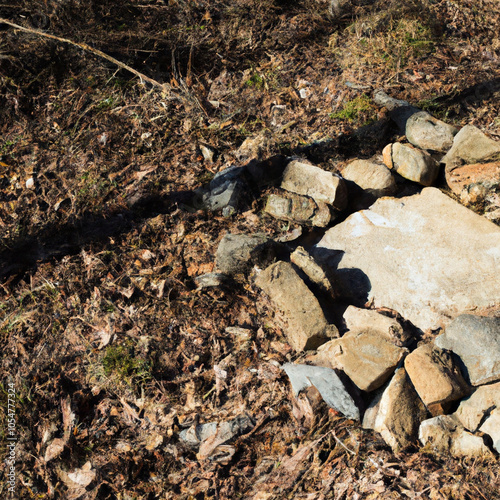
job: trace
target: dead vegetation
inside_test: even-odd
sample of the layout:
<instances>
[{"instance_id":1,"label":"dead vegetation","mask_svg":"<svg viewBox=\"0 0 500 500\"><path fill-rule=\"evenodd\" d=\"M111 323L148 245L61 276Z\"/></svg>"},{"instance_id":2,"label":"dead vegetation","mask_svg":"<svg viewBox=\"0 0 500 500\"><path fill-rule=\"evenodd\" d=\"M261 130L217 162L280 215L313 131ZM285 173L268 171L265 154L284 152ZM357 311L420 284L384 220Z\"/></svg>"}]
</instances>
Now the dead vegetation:
<instances>
[{"instance_id":1,"label":"dead vegetation","mask_svg":"<svg viewBox=\"0 0 500 500\"><path fill-rule=\"evenodd\" d=\"M231 286L197 291L193 278L212 270L217 243L227 231L281 235L294 227L262 217L259 193L248 193L246 210L229 218L195 209L191 193L226 165L249 160L236 152L245 139L262 132L268 138L259 160L278 154L299 154L333 171L350 158L375 154L395 131L371 101L371 88L382 88L396 98L407 99L457 125L475 124L494 137L500 137L499 109L500 77L499 5L497 1L383 0L356 6L345 18L331 19L327 1L234 0L142 1L23 0L0 6L0 18L99 50L165 86L161 90L95 53L3 24L0 51L0 339L2 347L2 403L5 407L7 382L14 382L17 395L17 498L207 498L460 499L499 498L499 464L460 461L413 448L395 457L379 438L331 412L312 393L294 400L279 364L295 358L266 303L244 276ZM195 422L225 421L245 412L255 420L255 429L233 441L225 454L200 458L178 440L179 431ZM249 332L236 337L225 328L240 327ZM201 145L214 152L212 162L203 156ZM4 480L0 491L7 496Z\"/></svg>"}]
</instances>

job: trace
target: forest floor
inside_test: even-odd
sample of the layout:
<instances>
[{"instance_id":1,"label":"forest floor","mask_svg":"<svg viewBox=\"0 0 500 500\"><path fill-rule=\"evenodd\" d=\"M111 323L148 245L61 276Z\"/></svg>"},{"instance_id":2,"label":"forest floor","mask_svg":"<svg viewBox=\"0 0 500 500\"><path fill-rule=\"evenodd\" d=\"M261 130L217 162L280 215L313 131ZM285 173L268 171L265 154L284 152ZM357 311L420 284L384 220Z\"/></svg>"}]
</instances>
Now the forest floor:
<instances>
[{"instance_id":1,"label":"forest floor","mask_svg":"<svg viewBox=\"0 0 500 500\"><path fill-rule=\"evenodd\" d=\"M372 90L380 88L393 97L406 100L459 127L469 123L500 140L500 5L498 0L382 0L355 3L340 19L329 15L329 1L232 0L20 0L0 5L0 17L28 30L0 23L0 282L1 406L0 438L3 459L9 435L15 435L15 492L12 498L225 499L500 499L500 464L440 456L418 446L395 455L379 436L317 404L299 421L290 385L279 364L297 359L273 317L273 309L248 277L240 276L231 287L197 289L193 278L213 270L216 245L227 232L264 232L275 238L293 231L294 225L266 217L262 212L265 190L247 192L240 211L228 218L196 208L192 193L224 167L285 155L301 156L328 170L339 171L349 160L377 155L398 133L372 99ZM225 454L201 456L180 441L179 432L194 423L224 422L239 415L251 416L256 427L231 443ZM7 461L2 459L0 497L9 498ZM141 79L95 51L101 51L155 81ZM239 149L245 138L260 137L250 152ZM245 328L248 333L238 340L228 327ZM7 426L8 404L14 402L14 413ZM81 48L43 33L86 45Z\"/></svg>"}]
</instances>

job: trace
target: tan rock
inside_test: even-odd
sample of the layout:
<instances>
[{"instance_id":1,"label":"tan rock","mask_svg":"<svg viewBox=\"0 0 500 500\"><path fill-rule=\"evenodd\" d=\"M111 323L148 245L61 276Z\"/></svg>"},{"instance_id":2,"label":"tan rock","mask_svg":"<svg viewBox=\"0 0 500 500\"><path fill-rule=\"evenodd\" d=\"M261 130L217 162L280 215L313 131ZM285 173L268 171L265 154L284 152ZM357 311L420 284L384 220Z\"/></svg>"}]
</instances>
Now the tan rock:
<instances>
[{"instance_id":1,"label":"tan rock","mask_svg":"<svg viewBox=\"0 0 500 500\"><path fill-rule=\"evenodd\" d=\"M372 391L382 386L390 377L399 363L407 353L407 349L396 346L375 332L348 332L341 339L335 340L319 349L325 360L329 358L332 367L341 368L358 388L365 391Z\"/></svg>"},{"instance_id":2,"label":"tan rock","mask_svg":"<svg viewBox=\"0 0 500 500\"><path fill-rule=\"evenodd\" d=\"M493 408L500 408L500 382L493 384L480 386L471 396L461 402L455 414L465 428L473 432L477 431L486 414Z\"/></svg>"},{"instance_id":3,"label":"tan rock","mask_svg":"<svg viewBox=\"0 0 500 500\"><path fill-rule=\"evenodd\" d=\"M318 167L304 163L295 160L289 163L284 172L281 187L286 190L297 194L307 196L318 202L326 203L339 210L343 210L347 204L347 188L344 181L339 177Z\"/></svg>"},{"instance_id":4,"label":"tan rock","mask_svg":"<svg viewBox=\"0 0 500 500\"><path fill-rule=\"evenodd\" d=\"M396 183L393 175L389 169L384 165L366 160L356 160L345 167L342 174L345 179L353 182L370 194L375 197L387 196L393 194L396 190Z\"/></svg>"},{"instance_id":5,"label":"tan rock","mask_svg":"<svg viewBox=\"0 0 500 500\"><path fill-rule=\"evenodd\" d=\"M363 427L372 429L380 433L385 441L396 453L416 441L420 424L427 417L427 411L411 383L404 368L398 368L387 386L375 399L366 410L363 421Z\"/></svg>"},{"instance_id":6,"label":"tan rock","mask_svg":"<svg viewBox=\"0 0 500 500\"><path fill-rule=\"evenodd\" d=\"M405 331L400 323L395 319L380 313L375 310L357 308L351 305L346 310L343 316L347 329L351 331L368 331L376 333L390 342L401 347L408 343L412 337Z\"/></svg>"},{"instance_id":7,"label":"tan rock","mask_svg":"<svg viewBox=\"0 0 500 500\"><path fill-rule=\"evenodd\" d=\"M406 122L406 136L409 142L415 146L426 150L430 150L444 152L448 151L452 147L454 137L457 132L456 128L437 119L425 111L421 111L412 115Z\"/></svg>"},{"instance_id":8,"label":"tan rock","mask_svg":"<svg viewBox=\"0 0 500 500\"><path fill-rule=\"evenodd\" d=\"M493 410L479 429L482 432L489 435L492 440L493 446L498 453L500 453L500 408L498 407Z\"/></svg>"},{"instance_id":9,"label":"tan rock","mask_svg":"<svg viewBox=\"0 0 500 500\"><path fill-rule=\"evenodd\" d=\"M450 355L445 351L436 347L431 344L426 344L419 347L405 358L405 368L417 392L422 400L433 414L441 411L433 407L433 405L440 405L457 400L468 394L469 388L462 376L459 370L454 364Z\"/></svg>"},{"instance_id":10,"label":"tan rock","mask_svg":"<svg viewBox=\"0 0 500 500\"><path fill-rule=\"evenodd\" d=\"M290 263L280 261L267 268L258 275L255 282L270 298L276 307L282 312L285 325L285 333L291 346L297 351L301 351L305 349L314 349L331 338L338 335L338 331L335 326L328 324L318 301L293 268Z\"/></svg>"}]
</instances>

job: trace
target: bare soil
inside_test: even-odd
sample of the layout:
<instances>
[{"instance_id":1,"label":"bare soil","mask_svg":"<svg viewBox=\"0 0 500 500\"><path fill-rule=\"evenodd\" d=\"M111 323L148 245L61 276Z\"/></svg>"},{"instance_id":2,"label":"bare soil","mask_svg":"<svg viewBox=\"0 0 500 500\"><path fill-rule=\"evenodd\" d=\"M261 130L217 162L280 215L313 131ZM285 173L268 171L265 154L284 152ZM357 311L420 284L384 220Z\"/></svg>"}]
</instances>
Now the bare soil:
<instances>
[{"instance_id":1,"label":"bare soil","mask_svg":"<svg viewBox=\"0 0 500 500\"><path fill-rule=\"evenodd\" d=\"M238 213L230 217L197 209L192 192L229 164L241 165L253 159L238 149L247 137L263 136L254 153L260 162L283 154L303 157L336 172L352 158L375 155L398 133L370 97L376 88L426 109L457 127L473 123L494 138L500 139L500 6L497 0L428 0L355 2L342 18L332 18L327 1L233 0L18 0L0 5L0 16L31 31L0 24L0 276L1 405L7 415L9 387L15 387L16 489L13 498L163 499L241 498L266 499L500 499L500 464L440 456L416 446L395 456L381 438L332 412L312 394L294 398L279 364L298 359L288 344L269 304L247 276L238 276L230 286L198 290L193 278L212 271L218 242L227 232L265 232L275 238L296 228L261 214L266 189L249 190ZM254 418L255 428L212 456L202 457L179 440L179 432L193 424L229 420L244 413ZM90 50L42 36L45 32L101 51L165 86L153 86ZM9 498L6 461L1 461L1 498ZM0 432L3 454L9 433L4 416ZM245 339L225 331L235 326L249 330ZM203 156L201 145L214 151L213 162ZM87 463L96 475L85 481Z\"/></svg>"}]
</instances>

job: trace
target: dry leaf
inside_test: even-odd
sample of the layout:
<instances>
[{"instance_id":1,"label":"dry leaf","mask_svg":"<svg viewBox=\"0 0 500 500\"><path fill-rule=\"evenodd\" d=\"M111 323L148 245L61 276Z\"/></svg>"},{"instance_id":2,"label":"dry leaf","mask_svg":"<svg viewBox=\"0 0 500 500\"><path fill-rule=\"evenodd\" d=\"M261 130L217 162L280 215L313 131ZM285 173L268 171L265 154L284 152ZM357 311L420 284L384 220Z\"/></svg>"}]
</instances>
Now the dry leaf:
<instances>
[{"instance_id":1,"label":"dry leaf","mask_svg":"<svg viewBox=\"0 0 500 500\"><path fill-rule=\"evenodd\" d=\"M81 469L77 469L73 472L67 474L68 478L75 483L80 486L86 487L95 479L96 473L95 469L92 469L91 461L88 461Z\"/></svg>"},{"instance_id":2,"label":"dry leaf","mask_svg":"<svg viewBox=\"0 0 500 500\"><path fill-rule=\"evenodd\" d=\"M45 452L44 459L47 463L48 462L59 456L63 451L66 444L67 440L59 438L55 438L47 448Z\"/></svg>"}]
</instances>

